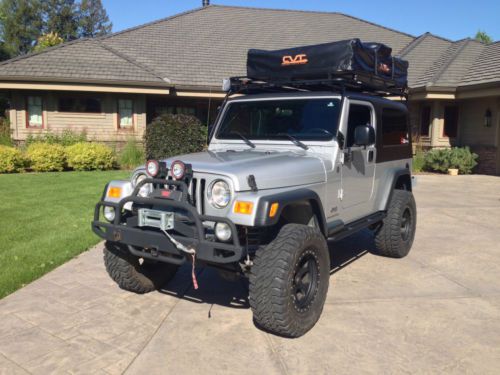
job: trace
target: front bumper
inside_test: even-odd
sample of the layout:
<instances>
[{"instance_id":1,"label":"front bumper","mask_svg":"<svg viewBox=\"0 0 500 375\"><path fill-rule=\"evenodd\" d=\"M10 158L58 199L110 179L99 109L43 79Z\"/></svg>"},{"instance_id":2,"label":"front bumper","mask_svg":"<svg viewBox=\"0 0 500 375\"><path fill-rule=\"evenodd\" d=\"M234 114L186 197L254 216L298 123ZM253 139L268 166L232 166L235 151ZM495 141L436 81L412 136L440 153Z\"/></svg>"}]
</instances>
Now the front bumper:
<instances>
[{"instance_id":1,"label":"front bumper","mask_svg":"<svg viewBox=\"0 0 500 375\"><path fill-rule=\"evenodd\" d=\"M127 245L131 253L139 257L180 265L186 261L186 254L178 249L166 235L156 228L144 227L138 227L138 215L123 209L130 201L133 209L139 207L174 212L174 230L171 234L175 239L187 247L194 248L196 252L196 259L211 264L228 264L238 262L246 255L245 250L239 243L238 233L235 224L227 218L200 215L194 206L188 203L187 186L184 182L149 178L140 182L132 194L116 203L105 201L106 187L102 198L95 208L92 229L98 236L106 240ZM152 183L155 187L155 192L160 192L163 185L176 186L181 192L177 199L164 198L159 194L146 198L137 196L140 187L147 183ZM219 242L209 233L209 229L204 226L203 222L222 222L228 224L231 229L232 239L230 243ZM114 207L115 211L115 218L113 223L99 220L104 206Z\"/></svg>"}]
</instances>

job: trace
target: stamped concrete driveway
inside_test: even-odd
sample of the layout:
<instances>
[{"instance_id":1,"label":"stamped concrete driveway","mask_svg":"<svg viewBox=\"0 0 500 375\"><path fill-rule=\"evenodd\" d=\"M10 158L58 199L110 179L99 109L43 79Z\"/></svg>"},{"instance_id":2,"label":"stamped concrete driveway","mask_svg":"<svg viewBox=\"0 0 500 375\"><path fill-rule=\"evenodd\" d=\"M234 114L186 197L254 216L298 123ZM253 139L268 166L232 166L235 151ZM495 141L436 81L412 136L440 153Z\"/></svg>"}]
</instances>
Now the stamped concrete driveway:
<instances>
[{"instance_id":1,"label":"stamped concrete driveway","mask_svg":"<svg viewBox=\"0 0 500 375\"><path fill-rule=\"evenodd\" d=\"M333 260L329 294L321 319L311 332L298 339L285 339L262 332L254 326L246 297L247 289L243 282L230 283L209 270L198 270L200 291L191 289L189 270L185 269L162 291L145 295L135 295L120 290L109 280L102 263L102 245L98 246L0 302L0 374L100 373L105 374L125 373L135 374L254 373L260 374L455 373L499 374L500 368L500 178L481 176L419 176L419 184L415 190L419 216L416 240L411 254L403 260L386 259L369 254L374 243L368 233L364 232L338 243L330 244Z\"/></svg>"}]
</instances>

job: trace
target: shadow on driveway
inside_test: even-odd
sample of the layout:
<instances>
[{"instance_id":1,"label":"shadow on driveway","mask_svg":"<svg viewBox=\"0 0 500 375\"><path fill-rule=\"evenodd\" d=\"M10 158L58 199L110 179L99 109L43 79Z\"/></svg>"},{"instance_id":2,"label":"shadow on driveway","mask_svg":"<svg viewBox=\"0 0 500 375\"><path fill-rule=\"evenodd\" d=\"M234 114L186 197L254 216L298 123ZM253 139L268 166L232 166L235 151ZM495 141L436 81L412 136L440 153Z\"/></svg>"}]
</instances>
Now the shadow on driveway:
<instances>
[{"instance_id":1,"label":"shadow on driveway","mask_svg":"<svg viewBox=\"0 0 500 375\"><path fill-rule=\"evenodd\" d=\"M192 287L190 264L182 266L175 278L168 284L161 288L160 293L176 297L197 304L202 304L217 305L237 309L249 309L248 292L248 280L244 278L240 278L234 281L229 281L221 277L215 269L211 268L203 268L197 269L197 278L200 289L196 290ZM330 258L331 258L330 273L332 275L340 271L373 250L374 246L373 235L367 230L358 233L349 238L336 242L329 242ZM210 315L210 309L208 313Z\"/></svg>"}]
</instances>

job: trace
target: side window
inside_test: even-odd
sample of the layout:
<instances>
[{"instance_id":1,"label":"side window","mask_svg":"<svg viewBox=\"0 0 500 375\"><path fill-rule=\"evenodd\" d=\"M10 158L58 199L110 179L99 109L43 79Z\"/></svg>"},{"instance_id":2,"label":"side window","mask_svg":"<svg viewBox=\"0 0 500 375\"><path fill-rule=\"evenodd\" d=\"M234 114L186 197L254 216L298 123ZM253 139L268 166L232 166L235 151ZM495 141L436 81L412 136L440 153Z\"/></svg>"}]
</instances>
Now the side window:
<instances>
[{"instance_id":1,"label":"side window","mask_svg":"<svg viewBox=\"0 0 500 375\"><path fill-rule=\"evenodd\" d=\"M133 127L133 101L130 99L118 99L118 107L119 129L128 129Z\"/></svg>"},{"instance_id":2,"label":"side window","mask_svg":"<svg viewBox=\"0 0 500 375\"><path fill-rule=\"evenodd\" d=\"M27 96L27 107L26 111L27 119L27 127L43 128L43 105L41 96Z\"/></svg>"},{"instance_id":3,"label":"side window","mask_svg":"<svg viewBox=\"0 0 500 375\"><path fill-rule=\"evenodd\" d=\"M409 143L409 136L408 121L406 112L404 111L392 108L384 108L382 112L382 142L383 146L387 146L402 145Z\"/></svg>"},{"instance_id":4,"label":"side window","mask_svg":"<svg viewBox=\"0 0 500 375\"><path fill-rule=\"evenodd\" d=\"M454 106L446 106L444 113L444 122L443 135L444 137L455 138L457 137L458 123L458 107Z\"/></svg>"},{"instance_id":5,"label":"side window","mask_svg":"<svg viewBox=\"0 0 500 375\"><path fill-rule=\"evenodd\" d=\"M354 132L356 127L362 125L368 125L373 126L372 122L371 107L366 105L352 104L349 107L349 111L347 131L346 140L347 138L346 147L352 147L354 143Z\"/></svg>"},{"instance_id":6,"label":"side window","mask_svg":"<svg viewBox=\"0 0 500 375\"><path fill-rule=\"evenodd\" d=\"M430 136L431 115L431 107L429 106L425 106L421 108L420 129L420 135L426 137Z\"/></svg>"}]
</instances>

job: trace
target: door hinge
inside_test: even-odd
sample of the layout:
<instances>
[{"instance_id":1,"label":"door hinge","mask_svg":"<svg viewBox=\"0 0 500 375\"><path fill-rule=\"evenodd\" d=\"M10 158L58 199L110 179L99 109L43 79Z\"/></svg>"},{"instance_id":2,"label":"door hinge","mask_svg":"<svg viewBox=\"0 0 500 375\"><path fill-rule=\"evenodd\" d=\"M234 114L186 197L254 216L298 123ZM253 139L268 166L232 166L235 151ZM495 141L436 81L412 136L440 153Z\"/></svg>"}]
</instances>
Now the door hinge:
<instances>
[{"instance_id":1,"label":"door hinge","mask_svg":"<svg viewBox=\"0 0 500 375\"><path fill-rule=\"evenodd\" d=\"M339 189L338 192L338 199L341 200L343 199L343 189Z\"/></svg>"}]
</instances>

